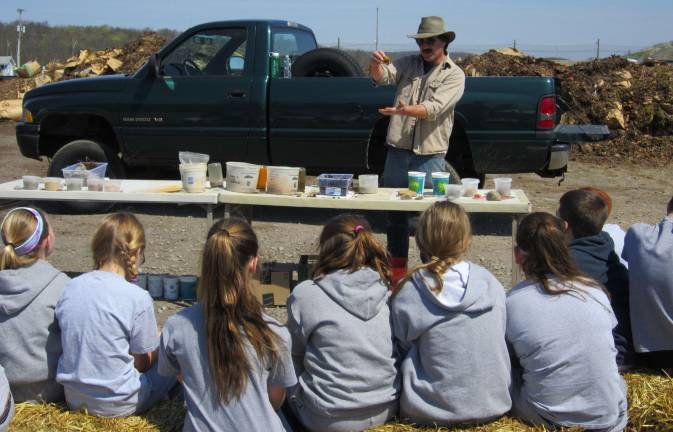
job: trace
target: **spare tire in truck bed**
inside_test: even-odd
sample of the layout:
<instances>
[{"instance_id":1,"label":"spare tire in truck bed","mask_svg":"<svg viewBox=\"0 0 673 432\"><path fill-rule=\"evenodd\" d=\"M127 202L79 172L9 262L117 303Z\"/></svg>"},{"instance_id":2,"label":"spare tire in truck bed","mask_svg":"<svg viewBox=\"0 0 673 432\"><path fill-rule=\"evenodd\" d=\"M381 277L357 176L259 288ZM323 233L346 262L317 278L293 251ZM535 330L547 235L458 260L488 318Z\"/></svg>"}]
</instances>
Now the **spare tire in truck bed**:
<instances>
[{"instance_id":1,"label":"spare tire in truck bed","mask_svg":"<svg viewBox=\"0 0 673 432\"><path fill-rule=\"evenodd\" d=\"M318 48L307 52L297 58L292 65L292 76L297 77L356 77L364 75L362 69L354 58L348 54L340 50L331 48Z\"/></svg>"}]
</instances>

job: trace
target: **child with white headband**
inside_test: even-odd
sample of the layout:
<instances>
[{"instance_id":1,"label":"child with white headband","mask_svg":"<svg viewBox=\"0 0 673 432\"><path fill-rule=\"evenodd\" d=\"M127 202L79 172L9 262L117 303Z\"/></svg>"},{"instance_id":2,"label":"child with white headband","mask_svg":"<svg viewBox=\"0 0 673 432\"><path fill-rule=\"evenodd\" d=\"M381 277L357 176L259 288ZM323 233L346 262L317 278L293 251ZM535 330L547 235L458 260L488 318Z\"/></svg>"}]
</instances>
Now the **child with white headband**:
<instances>
[{"instance_id":1,"label":"child with white headband","mask_svg":"<svg viewBox=\"0 0 673 432\"><path fill-rule=\"evenodd\" d=\"M54 233L45 214L40 210L29 207L18 207L9 211L3 219L0 229L3 246L0 252L0 332L3 340L0 344L0 363L4 367L15 402L40 401L54 402L64 400L63 388L55 380L58 359L62 351L60 337L60 330L54 316L55 306L69 278L46 261L54 247Z\"/></svg>"}]
</instances>

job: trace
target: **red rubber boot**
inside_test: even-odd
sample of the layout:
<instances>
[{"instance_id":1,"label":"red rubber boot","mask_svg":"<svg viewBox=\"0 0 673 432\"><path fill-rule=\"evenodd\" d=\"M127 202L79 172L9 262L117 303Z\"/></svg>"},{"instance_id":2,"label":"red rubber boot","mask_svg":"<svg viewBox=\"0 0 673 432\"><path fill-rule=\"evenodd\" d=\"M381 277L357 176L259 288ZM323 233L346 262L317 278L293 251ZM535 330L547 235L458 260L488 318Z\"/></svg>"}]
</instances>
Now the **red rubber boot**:
<instances>
[{"instance_id":1,"label":"red rubber boot","mask_svg":"<svg viewBox=\"0 0 673 432\"><path fill-rule=\"evenodd\" d=\"M392 287L396 287L398 282L406 275L407 271L407 265L408 259L404 257L391 257L390 259L392 278Z\"/></svg>"}]
</instances>

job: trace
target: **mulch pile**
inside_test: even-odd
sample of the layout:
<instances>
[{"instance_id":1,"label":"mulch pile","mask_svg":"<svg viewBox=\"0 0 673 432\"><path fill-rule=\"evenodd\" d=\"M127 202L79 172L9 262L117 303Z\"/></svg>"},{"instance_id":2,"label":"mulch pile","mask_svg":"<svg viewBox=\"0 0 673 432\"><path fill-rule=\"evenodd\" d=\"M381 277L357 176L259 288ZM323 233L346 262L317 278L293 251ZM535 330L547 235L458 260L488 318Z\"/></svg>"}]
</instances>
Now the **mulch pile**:
<instances>
[{"instance_id":1,"label":"mulch pile","mask_svg":"<svg viewBox=\"0 0 673 432\"><path fill-rule=\"evenodd\" d=\"M582 160L612 162L625 161L667 164L673 159L673 65L651 62L643 65L629 62L625 58L613 56L609 58L566 65L552 61L526 56L519 53L507 55L493 50L478 56L469 56L458 62L468 76L554 76L561 82L560 94L571 109L562 116L562 124L608 124L612 133L612 140L574 146L574 157Z\"/></svg>"}]
</instances>

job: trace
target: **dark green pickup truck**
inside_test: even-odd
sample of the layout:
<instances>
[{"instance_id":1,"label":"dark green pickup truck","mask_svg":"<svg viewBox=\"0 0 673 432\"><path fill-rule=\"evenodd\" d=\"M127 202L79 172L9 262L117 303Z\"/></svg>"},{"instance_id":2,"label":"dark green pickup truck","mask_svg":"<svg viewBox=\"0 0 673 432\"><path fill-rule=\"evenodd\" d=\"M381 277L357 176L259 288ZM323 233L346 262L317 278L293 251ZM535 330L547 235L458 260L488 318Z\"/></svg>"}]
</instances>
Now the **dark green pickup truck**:
<instances>
[{"instance_id":1,"label":"dark green pickup truck","mask_svg":"<svg viewBox=\"0 0 673 432\"><path fill-rule=\"evenodd\" d=\"M189 29L167 45L134 74L69 80L43 86L26 93L23 104L23 120L16 125L17 141L23 156L38 159L44 156L51 158L49 175L60 175L61 168L81 160L108 160L110 177L124 177L129 167L177 166L178 151L185 150L207 153L216 161L246 161L264 164L302 166L313 172L329 170L347 172L381 171L383 166L388 119L377 112L377 108L392 105L395 87L374 87L368 77L331 76L327 73L271 79L270 74L270 53L277 52L283 60L286 54L297 64L311 52L330 51L318 48L310 28L287 21L246 20L208 23ZM570 144L556 123L560 116L557 96L559 83L548 77L467 77L465 94L458 105L447 160L461 176L497 173L536 172L544 176L562 175L566 168Z\"/></svg>"}]
</instances>

